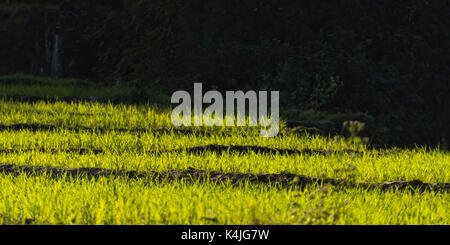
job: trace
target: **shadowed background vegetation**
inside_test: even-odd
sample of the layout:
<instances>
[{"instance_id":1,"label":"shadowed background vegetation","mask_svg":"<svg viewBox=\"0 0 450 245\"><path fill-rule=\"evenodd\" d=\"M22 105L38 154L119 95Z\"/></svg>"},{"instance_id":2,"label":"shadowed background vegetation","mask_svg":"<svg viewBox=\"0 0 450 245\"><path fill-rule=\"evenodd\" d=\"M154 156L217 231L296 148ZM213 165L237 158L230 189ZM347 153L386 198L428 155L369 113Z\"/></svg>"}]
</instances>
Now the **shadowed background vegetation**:
<instances>
[{"instance_id":1,"label":"shadowed background vegetation","mask_svg":"<svg viewBox=\"0 0 450 245\"><path fill-rule=\"evenodd\" d=\"M93 81L102 86L126 86L132 88L133 97L144 100L149 96L145 91L157 88L168 94L180 89L192 89L192 82L203 82L205 90L281 90L281 108L287 118L298 119L299 115L364 114L364 121L369 125L371 139L380 144L410 146L416 144L436 145L449 144L449 119L450 35L450 3L446 1L333 0L316 1L250 0L243 1L229 0L190 1L172 0L87 0L79 1L57 0L0 0L0 75L23 73L39 76L70 77Z\"/></svg>"}]
</instances>

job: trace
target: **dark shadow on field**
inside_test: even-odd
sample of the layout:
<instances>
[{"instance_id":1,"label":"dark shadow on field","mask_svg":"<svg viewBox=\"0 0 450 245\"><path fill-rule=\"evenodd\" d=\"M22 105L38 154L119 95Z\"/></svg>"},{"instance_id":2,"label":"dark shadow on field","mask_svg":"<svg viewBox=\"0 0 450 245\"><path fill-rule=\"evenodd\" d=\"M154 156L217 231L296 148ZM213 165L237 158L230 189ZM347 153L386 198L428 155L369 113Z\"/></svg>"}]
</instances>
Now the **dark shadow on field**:
<instances>
[{"instance_id":1,"label":"dark shadow on field","mask_svg":"<svg viewBox=\"0 0 450 245\"><path fill-rule=\"evenodd\" d=\"M92 96L73 96L61 97L45 96L23 95L4 95L0 96L7 100L22 102L29 102L31 103L36 102L43 101L51 103L58 102L58 101L71 103L72 102L96 102L94 101L103 102L108 102L108 100L105 100L98 97Z\"/></svg>"},{"instance_id":2,"label":"dark shadow on field","mask_svg":"<svg viewBox=\"0 0 450 245\"><path fill-rule=\"evenodd\" d=\"M93 102L109 104L118 105L118 104L127 105L134 105L157 104L164 107L167 107L171 104L164 102L158 102L141 100L137 101L134 100L133 97L127 96L111 96L107 97L89 96L42 96L30 95L14 94L12 95L0 94L0 99L3 99L7 101L12 101L26 103L44 102L51 103L59 102L74 103L78 103Z\"/></svg>"},{"instance_id":3,"label":"dark shadow on field","mask_svg":"<svg viewBox=\"0 0 450 245\"><path fill-rule=\"evenodd\" d=\"M91 132L102 133L111 131L118 132L141 133L149 132L163 134L169 134L173 133L177 134L205 136L211 135L215 135L224 136L231 135L231 132L227 131L213 130L209 130L194 128L167 128L163 127L143 128L138 127L122 128L95 127L75 126L61 126L45 124L21 123L16 124L7 125L3 124L0 124L0 131L16 131L20 130L37 131L53 131L61 129L69 130L74 132L87 131Z\"/></svg>"},{"instance_id":4,"label":"dark shadow on field","mask_svg":"<svg viewBox=\"0 0 450 245\"><path fill-rule=\"evenodd\" d=\"M0 173L17 176L21 174L36 175L43 175L55 178L65 177L82 178L115 177L120 177L128 179L143 179L147 181L172 181L181 180L189 182L222 182L236 184L247 182L283 188L303 188L309 185L319 184L320 185L330 185L345 188L360 188L368 190L393 191L402 190L416 192L432 191L441 192L446 192L450 191L450 183L425 183L418 180L410 181L394 181L379 183L356 183L349 181L330 178L320 178L297 175L287 173L279 174L260 174L238 173L230 173L211 171L198 170L193 168L189 168L185 170L174 170L155 172L157 171L144 172L106 169L100 168L65 168L34 166L22 166L11 164L0 164Z\"/></svg>"},{"instance_id":5,"label":"dark shadow on field","mask_svg":"<svg viewBox=\"0 0 450 245\"><path fill-rule=\"evenodd\" d=\"M22 113L31 113L40 115L51 116L56 116L61 114L58 112L46 111L28 110L21 110ZM64 114L71 116L93 116L98 115L107 116L109 115L105 113L99 114L89 113L71 112L65 112Z\"/></svg>"}]
</instances>

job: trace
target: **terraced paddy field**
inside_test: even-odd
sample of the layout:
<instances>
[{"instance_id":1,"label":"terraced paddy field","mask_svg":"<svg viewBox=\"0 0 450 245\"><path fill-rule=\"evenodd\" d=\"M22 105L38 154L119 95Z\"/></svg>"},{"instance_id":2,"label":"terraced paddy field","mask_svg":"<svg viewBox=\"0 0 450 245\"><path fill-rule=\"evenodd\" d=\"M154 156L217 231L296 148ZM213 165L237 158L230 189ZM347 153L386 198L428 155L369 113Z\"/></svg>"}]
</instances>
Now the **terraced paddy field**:
<instances>
[{"instance_id":1,"label":"terraced paddy field","mask_svg":"<svg viewBox=\"0 0 450 245\"><path fill-rule=\"evenodd\" d=\"M363 144L352 143L344 139L287 132L282 121L281 134L273 138L262 138L258 127L229 127L175 128L170 121L170 110L151 105L126 105L93 101L23 100L2 98L0 104L0 224L443 224L450 224L450 154L445 150L420 148L410 149L372 149Z\"/></svg>"}]
</instances>

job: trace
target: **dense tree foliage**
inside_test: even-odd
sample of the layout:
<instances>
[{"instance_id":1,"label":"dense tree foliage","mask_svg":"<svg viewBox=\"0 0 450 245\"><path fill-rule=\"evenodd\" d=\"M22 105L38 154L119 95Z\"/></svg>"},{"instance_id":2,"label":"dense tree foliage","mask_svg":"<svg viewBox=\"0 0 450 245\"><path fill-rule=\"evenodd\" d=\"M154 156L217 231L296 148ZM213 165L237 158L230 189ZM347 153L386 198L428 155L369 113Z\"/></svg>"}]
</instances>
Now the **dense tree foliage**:
<instances>
[{"instance_id":1,"label":"dense tree foliage","mask_svg":"<svg viewBox=\"0 0 450 245\"><path fill-rule=\"evenodd\" d=\"M30 0L2 0L0 6L1 74L20 72L47 75L53 75L49 65L53 56L49 51L55 44L54 35L59 31L64 37L62 71L65 76L88 78L104 83L130 83L134 86L160 85L168 90L191 88L194 81L202 81L208 89L263 89L280 90L284 108L297 108L303 110L366 112L375 119L376 129L372 137L387 144L411 145L415 143L434 145L445 139L449 140L449 107L450 47L450 5L449 1L338 0L317 1L255 0L238 1L234 0L170 0L127 0L119 1L93 0L87 1L42 0L38 2Z\"/></svg>"}]
</instances>

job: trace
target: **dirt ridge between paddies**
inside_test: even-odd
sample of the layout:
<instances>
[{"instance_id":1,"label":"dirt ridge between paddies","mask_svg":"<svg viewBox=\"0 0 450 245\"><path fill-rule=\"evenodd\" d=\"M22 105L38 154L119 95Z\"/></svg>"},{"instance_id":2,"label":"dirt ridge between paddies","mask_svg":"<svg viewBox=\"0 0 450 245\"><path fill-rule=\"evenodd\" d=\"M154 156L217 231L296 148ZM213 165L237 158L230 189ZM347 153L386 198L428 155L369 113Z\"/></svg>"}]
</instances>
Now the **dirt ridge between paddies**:
<instances>
[{"instance_id":1,"label":"dirt ridge between paddies","mask_svg":"<svg viewBox=\"0 0 450 245\"><path fill-rule=\"evenodd\" d=\"M242 154L253 152L260 154L269 154L274 155L278 154L283 155L297 155L306 154L311 155L315 154L322 155L341 154L345 153L350 154L363 154L363 152L350 149L344 149L339 151L335 150L336 151L321 149L311 149L307 148L299 150L295 149L284 149L260 146L252 145L226 145L210 144L203 146L198 146L169 150L160 149L156 150L141 151L140 153L156 154L167 153L181 153L185 152L189 154L200 154L206 152L215 152L219 154L226 153L244 153ZM23 152L34 152L51 153L53 154L61 152L68 153L76 153L81 155L86 154L99 154L108 152L102 149L86 148L51 149L39 148L27 148L25 149L0 149L0 154L15 154Z\"/></svg>"},{"instance_id":2,"label":"dirt ridge between paddies","mask_svg":"<svg viewBox=\"0 0 450 245\"><path fill-rule=\"evenodd\" d=\"M30 175L45 175L53 178L64 177L84 178L113 177L123 177L129 179L143 179L151 181L170 181L177 180L194 181L229 182L236 184L242 183L247 181L251 183L264 184L283 188L300 187L300 188L315 184L324 185L326 184L344 188L361 188L369 190L391 191L402 190L423 192L425 191L446 192L450 192L450 183L426 183L418 180L410 181L391 181L379 183L356 183L349 181L330 178L320 178L286 173L280 174L263 174L241 173L227 173L223 172L198 170L190 167L184 170L152 171L145 172L107 169L101 168L66 168L24 165L20 165L0 163L0 173L12 175L19 175L24 173Z\"/></svg>"}]
</instances>

